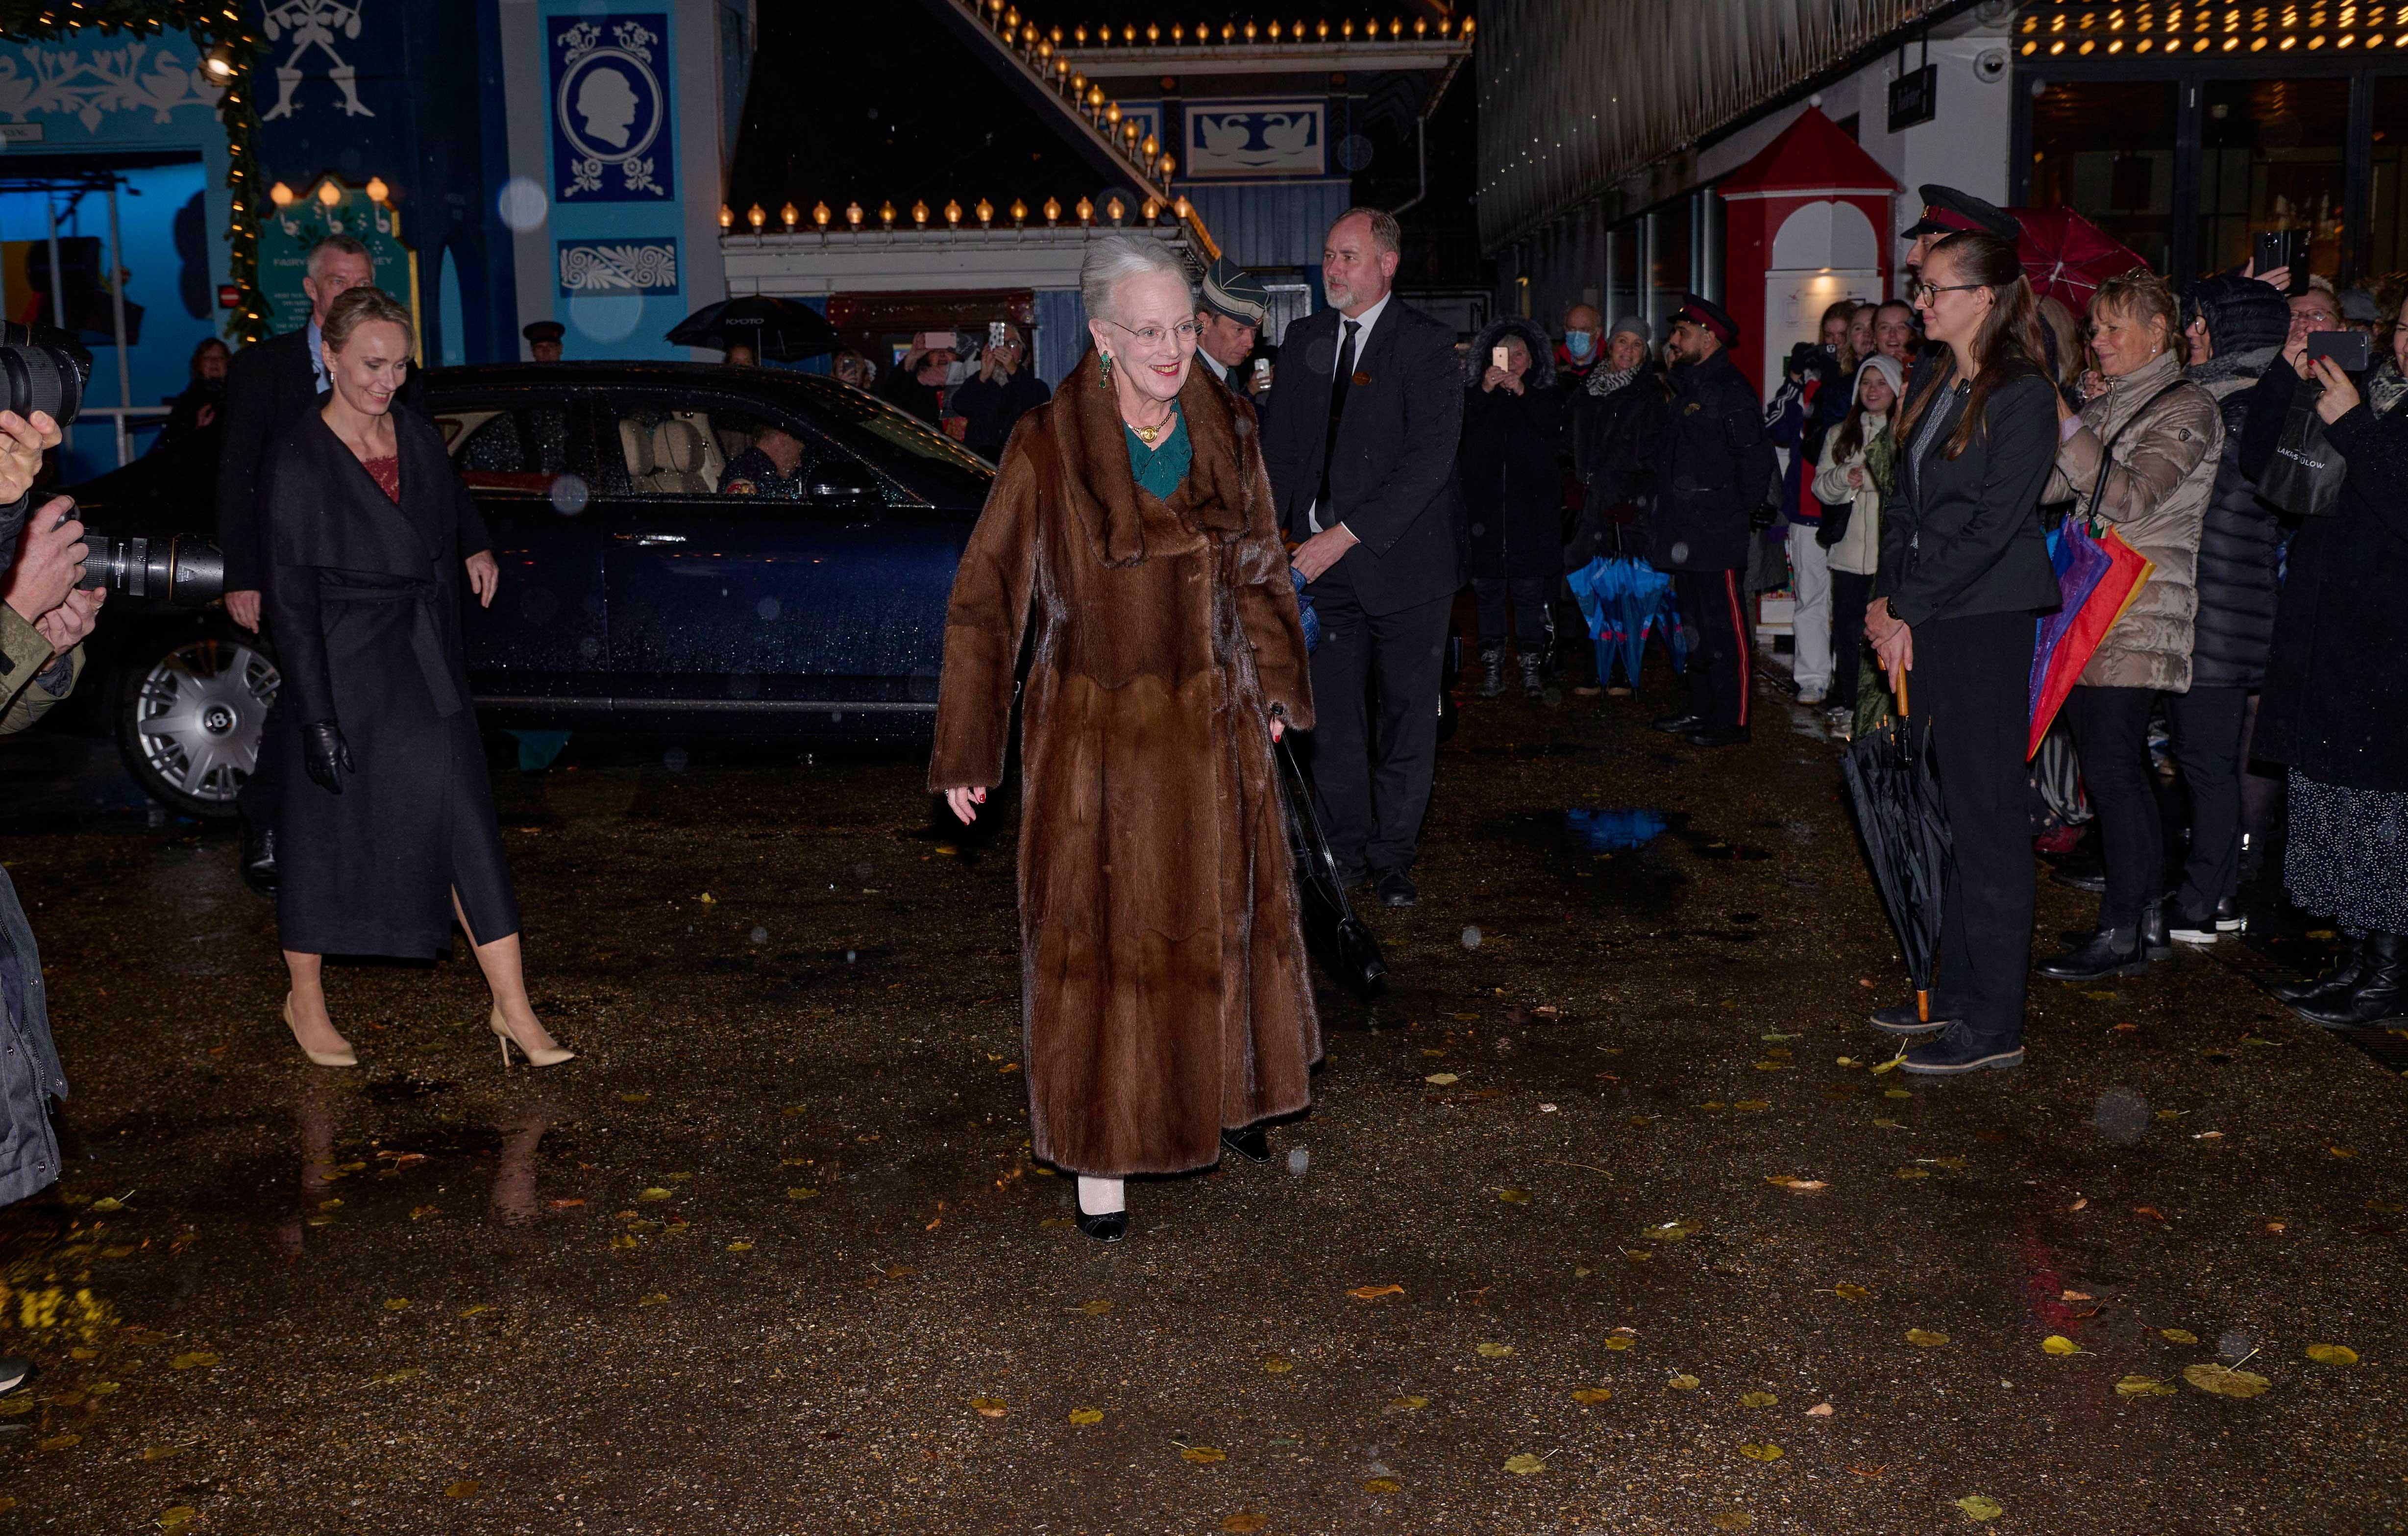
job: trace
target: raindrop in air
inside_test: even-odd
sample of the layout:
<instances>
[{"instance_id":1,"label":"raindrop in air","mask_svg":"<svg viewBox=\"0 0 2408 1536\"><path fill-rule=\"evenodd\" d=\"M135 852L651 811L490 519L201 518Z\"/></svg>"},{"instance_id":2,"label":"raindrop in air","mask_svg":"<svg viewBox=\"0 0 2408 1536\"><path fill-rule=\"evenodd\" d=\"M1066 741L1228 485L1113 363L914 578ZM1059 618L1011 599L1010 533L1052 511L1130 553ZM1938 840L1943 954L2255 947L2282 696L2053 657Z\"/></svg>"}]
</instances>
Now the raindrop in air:
<instances>
[{"instance_id":1,"label":"raindrop in air","mask_svg":"<svg viewBox=\"0 0 2408 1536\"><path fill-rule=\"evenodd\" d=\"M553 477L549 491L550 499L556 510L564 515L574 516L584 510L590 499L590 487L584 479L572 473L564 473Z\"/></svg>"},{"instance_id":2,"label":"raindrop in air","mask_svg":"<svg viewBox=\"0 0 2408 1536\"><path fill-rule=\"evenodd\" d=\"M759 619L765 622L774 622L781 616L781 605L779 598L773 596L763 596L755 605L756 613Z\"/></svg>"},{"instance_id":3,"label":"raindrop in air","mask_svg":"<svg viewBox=\"0 0 2408 1536\"><path fill-rule=\"evenodd\" d=\"M766 943L768 936L767 931L765 926L756 926L750 932L750 941L756 945Z\"/></svg>"},{"instance_id":4,"label":"raindrop in air","mask_svg":"<svg viewBox=\"0 0 2408 1536\"><path fill-rule=\"evenodd\" d=\"M1287 1170L1292 1176L1302 1177L1308 1172L1310 1161L1309 1148L1297 1146L1289 1150L1286 1156Z\"/></svg>"},{"instance_id":5,"label":"raindrop in air","mask_svg":"<svg viewBox=\"0 0 2408 1536\"><path fill-rule=\"evenodd\" d=\"M856 963L857 952L850 949L845 952L845 961L849 964Z\"/></svg>"},{"instance_id":6,"label":"raindrop in air","mask_svg":"<svg viewBox=\"0 0 2408 1536\"><path fill-rule=\"evenodd\" d=\"M2102 1138L2118 1144L2133 1144L2143 1139L2151 1121L2152 1113L2145 1099L2136 1092L2124 1088L2111 1088L2100 1095L2094 1109L2093 1127Z\"/></svg>"},{"instance_id":7,"label":"raindrop in air","mask_svg":"<svg viewBox=\"0 0 2408 1536\"><path fill-rule=\"evenodd\" d=\"M1483 940L1482 931L1475 926L1467 926L1461 932L1461 944L1468 950L1478 949Z\"/></svg>"},{"instance_id":8,"label":"raindrop in air","mask_svg":"<svg viewBox=\"0 0 2408 1536\"><path fill-rule=\"evenodd\" d=\"M689 756L684 748L673 747L664 752L662 762L670 772L683 772L688 766Z\"/></svg>"},{"instance_id":9,"label":"raindrop in air","mask_svg":"<svg viewBox=\"0 0 2408 1536\"><path fill-rule=\"evenodd\" d=\"M497 212L507 226L518 234L530 232L540 226L548 217L549 201L541 186L530 179L523 176L509 179L501 189L496 201Z\"/></svg>"},{"instance_id":10,"label":"raindrop in air","mask_svg":"<svg viewBox=\"0 0 2408 1536\"><path fill-rule=\"evenodd\" d=\"M2247 1357L2257 1347L2246 1333L2239 1329L2228 1329L2221 1334L2217 1342L2218 1353L2226 1361L2238 1361Z\"/></svg>"},{"instance_id":11,"label":"raindrop in air","mask_svg":"<svg viewBox=\"0 0 2408 1536\"><path fill-rule=\"evenodd\" d=\"M1671 560L1676 566L1684 563L1689 558L1689 547L1684 540L1676 540L1672 545L1670 552Z\"/></svg>"}]
</instances>

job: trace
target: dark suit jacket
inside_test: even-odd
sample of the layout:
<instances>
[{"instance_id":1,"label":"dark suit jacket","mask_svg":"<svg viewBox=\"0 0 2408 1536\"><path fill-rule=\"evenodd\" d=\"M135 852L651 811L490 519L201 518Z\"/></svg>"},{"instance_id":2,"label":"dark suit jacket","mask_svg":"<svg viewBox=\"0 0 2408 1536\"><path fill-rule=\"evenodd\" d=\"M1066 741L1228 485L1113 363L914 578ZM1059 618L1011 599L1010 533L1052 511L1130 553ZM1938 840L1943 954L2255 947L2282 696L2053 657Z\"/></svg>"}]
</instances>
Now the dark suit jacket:
<instances>
[{"instance_id":1,"label":"dark suit jacket","mask_svg":"<svg viewBox=\"0 0 2408 1536\"><path fill-rule=\"evenodd\" d=\"M245 348L233 358L219 422L224 434L217 468L216 499L219 545L223 554L226 591L260 590L264 585L259 478L268 447L292 420L322 404L305 327ZM423 412L422 370L412 366L394 404Z\"/></svg>"},{"instance_id":2,"label":"dark suit jacket","mask_svg":"<svg viewBox=\"0 0 2408 1536\"><path fill-rule=\"evenodd\" d=\"M1965 403L1944 381L1927 409L1943 413L1928 453L1913 463L1913 440L1922 436L1922 420L1910 424L1901 446L1895 488L1883 506L1877 596L1889 597L1893 614L1912 625L1936 619L2055 609L2061 599L2037 507L2056 458L2059 442L2054 387L2036 366L2023 364L1987 395L1984 417L1958 458L1946 458L1946 445Z\"/></svg>"},{"instance_id":3,"label":"dark suit jacket","mask_svg":"<svg viewBox=\"0 0 2408 1536\"><path fill-rule=\"evenodd\" d=\"M1358 358L1330 468L1330 504L1320 514L1324 528L1342 522L1359 541L1329 574L1345 573L1365 610L1377 616L1448 596L1462 585L1469 533L1454 471L1464 410L1460 366L1451 328L1392 296ZM1326 309L1291 324L1282 341L1280 364L1262 411L1263 451L1283 527L1291 538L1301 537L1322 471L1340 316Z\"/></svg>"}]
</instances>

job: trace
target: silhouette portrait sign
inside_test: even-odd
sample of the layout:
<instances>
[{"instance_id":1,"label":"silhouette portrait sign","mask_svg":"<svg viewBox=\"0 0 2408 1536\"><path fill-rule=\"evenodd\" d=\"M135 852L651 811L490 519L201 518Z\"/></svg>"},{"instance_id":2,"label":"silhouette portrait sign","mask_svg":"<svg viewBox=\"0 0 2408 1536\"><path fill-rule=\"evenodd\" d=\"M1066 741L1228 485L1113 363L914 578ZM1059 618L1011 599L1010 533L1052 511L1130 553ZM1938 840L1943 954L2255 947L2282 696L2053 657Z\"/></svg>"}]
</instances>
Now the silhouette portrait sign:
<instances>
[{"instance_id":1,"label":"silhouette portrait sign","mask_svg":"<svg viewBox=\"0 0 2408 1536\"><path fill-rule=\"evenodd\" d=\"M1182 170L1189 178L1318 176L1326 174L1326 103L1320 100L1269 102L1249 100L1188 103L1184 113L1185 141Z\"/></svg>"},{"instance_id":2,"label":"silhouette portrait sign","mask_svg":"<svg viewBox=\"0 0 2408 1536\"><path fill-rule=\"evenodd\" d=\"M666 17L659 12L552 19L551 47L553 163L556 200L562 203L670 201L673 191L673 160Z\"/></svg>"}]
</instances>

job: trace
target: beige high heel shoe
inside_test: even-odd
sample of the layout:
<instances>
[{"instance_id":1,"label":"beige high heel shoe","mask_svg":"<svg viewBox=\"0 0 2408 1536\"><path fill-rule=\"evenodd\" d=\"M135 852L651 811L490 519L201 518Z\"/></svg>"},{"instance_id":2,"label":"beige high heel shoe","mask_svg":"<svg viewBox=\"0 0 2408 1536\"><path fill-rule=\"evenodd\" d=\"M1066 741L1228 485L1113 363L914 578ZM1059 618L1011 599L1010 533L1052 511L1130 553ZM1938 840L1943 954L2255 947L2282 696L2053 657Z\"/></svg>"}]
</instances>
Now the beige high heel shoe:
<instances>
[{"instance_id":1,"label":"beige high heel shoe","mask_svg":"<svg viewBox=\"0 0 2408 1536\"><path fill-rule=\"evenodd\" d=\"M538 1068L555 1066L574 1059L576 1053L564 1047L531 1048L519 1039L509 1028L497 1004L493 1010L489 1021L490 1026L499 1041L506 1071L509 1068L511 1048L515 1046L531 1066Z\"/></svg>"},{"instance_id":2,"label":"beige high heel shoe","mask_svg":"<svg viewBox=\"0 0 2408 1536\"><path fill-rule=\"evenodd\" d=\"M325 1068L355 1068L360 1064L351 1047L347 1042L340 1051L335 1052L320 1052L302 1047L305 1056L314 1065ZM288 993L282 1006L282 1019L294 1033L297 1045L299 1040L294 1013L291 995Z\"/></svg>"}]
</instances>

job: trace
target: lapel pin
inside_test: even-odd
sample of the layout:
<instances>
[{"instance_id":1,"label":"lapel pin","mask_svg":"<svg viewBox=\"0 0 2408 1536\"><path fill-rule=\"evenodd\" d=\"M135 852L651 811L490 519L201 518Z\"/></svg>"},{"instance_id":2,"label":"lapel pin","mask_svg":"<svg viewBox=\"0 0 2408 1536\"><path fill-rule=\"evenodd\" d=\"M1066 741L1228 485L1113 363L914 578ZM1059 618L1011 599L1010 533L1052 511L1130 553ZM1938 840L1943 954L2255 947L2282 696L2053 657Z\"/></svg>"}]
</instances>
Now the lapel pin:
<instances>
[{"instance_id":1,"label":"lapel pin","mask_svg":"<svg viewBox=\"0 0 2408 1536\"><path fill-rule=\"evenodd\" d=\"M1367 372L1357 371L1352 376L1352 385L1357 387L1367 385L1370 382L1370 376Z\"/></svg>"}]
</instances>

